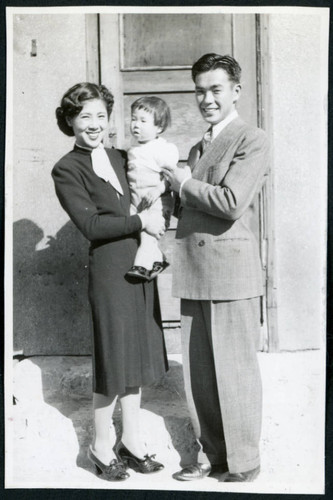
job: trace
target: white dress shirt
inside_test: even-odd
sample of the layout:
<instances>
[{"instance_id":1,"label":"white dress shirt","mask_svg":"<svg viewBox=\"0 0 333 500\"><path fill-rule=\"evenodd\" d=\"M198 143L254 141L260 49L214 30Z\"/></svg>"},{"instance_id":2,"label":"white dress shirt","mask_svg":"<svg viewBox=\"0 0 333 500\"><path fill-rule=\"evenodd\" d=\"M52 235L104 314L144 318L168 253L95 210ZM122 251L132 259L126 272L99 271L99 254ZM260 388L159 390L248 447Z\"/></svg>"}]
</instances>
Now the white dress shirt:
<instances>
[{"instance_id":1,"label":"white dress shirt","mask_svg":"<svg viewBox=\"0 0 333 500\"><path fill-rule=\"evenodd\" d=\"M215 141L214 140L227 125L236 118L238 117L238 113L237 110L234 110L223 120L209 128L208 130L211 131L211 142ZM187 177L189 178L184 179L181 184L180 186L179 193L180 199L183 186L187 180L188 180L192 177ZM205 135L206 135L208 131L207 131Z\"/></svg>"}]
</instances>

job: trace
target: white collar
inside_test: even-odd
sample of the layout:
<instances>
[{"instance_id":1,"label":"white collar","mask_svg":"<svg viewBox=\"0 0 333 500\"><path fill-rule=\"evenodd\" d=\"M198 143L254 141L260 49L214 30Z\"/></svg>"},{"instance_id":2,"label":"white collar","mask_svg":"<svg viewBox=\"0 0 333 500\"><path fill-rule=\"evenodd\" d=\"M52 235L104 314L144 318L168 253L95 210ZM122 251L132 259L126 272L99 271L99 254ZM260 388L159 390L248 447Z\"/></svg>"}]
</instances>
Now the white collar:
<instances>
[{"instance_id":1,"label":"white collar","mask_svg":"<svg viewBox=\"0 0 333 500\"><path fill-rule=\"evenodd\" d=\"M212 142L222 130L232 121L239 116L237 110L233 110L224 120L212 126L212 133L211 135L212 139L211 138Z\"/></svg>"},{"instance_id":2,"label":"white collar","mask_svg":"<svg viewBox=\"0 0 333 500\"><path fill-rule=\"evenodd\" d=\"M91 153L92 167L96 175L103 179L111 184L113 188L118 192L118 197L124 194L122 187L114 169L106 152L102 143L100 143L98 147L94 148Z\"/></svg>"}]
</instances>

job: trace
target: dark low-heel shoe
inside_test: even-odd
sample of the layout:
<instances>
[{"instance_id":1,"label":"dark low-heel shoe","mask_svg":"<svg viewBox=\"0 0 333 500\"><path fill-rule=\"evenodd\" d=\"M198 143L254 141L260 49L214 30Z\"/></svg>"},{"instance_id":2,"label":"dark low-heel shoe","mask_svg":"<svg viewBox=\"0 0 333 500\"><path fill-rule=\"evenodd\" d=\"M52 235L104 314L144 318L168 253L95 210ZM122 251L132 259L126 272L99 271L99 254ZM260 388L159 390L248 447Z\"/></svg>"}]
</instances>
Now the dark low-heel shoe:
<instances>
[{"instance_id":1,"label":"dark low-heel shoe","mask_svg":"<svg viewBox=\"0 0 333 500\"><path fill-rule=\"evenodd\" d=\"M143 459L139 459L128 450L122 442L119 442L116 448L116 454L119 460L120 460L126 465L124 466L130 467L137 472L143 473L144 474L157 472L164 469L164 465L154 460L155 455L150 455L146 454Z\"/></svg>"},{"instance_id":2,"label":"dark low-heel shoe","mask_svg":"<svg viewBox=\"0 0 333 500\"><path fill-rule=\"evenodd\" d=\"M228 474L224 480L224 482L251 482L255 480L258 476L260 472L260 466L259 466L254 469L241 473L228 473Z\"/></svg>"},{"instance_id":3,"label":"dark low-heel shoe","mask_svg":"<svg viewBox=\"0 0 333 500\"><path fill-rule=\"evenodd\" d=\"M103 464L93 453L89 447L88 452L88 457L91 462L95 465L96 474L102 478L109 481L121 481L127 479L129 475L126 470L122 461L118 461L115 459L111 460L110 464L108 465Z\"/></svg>"}]
</instances>

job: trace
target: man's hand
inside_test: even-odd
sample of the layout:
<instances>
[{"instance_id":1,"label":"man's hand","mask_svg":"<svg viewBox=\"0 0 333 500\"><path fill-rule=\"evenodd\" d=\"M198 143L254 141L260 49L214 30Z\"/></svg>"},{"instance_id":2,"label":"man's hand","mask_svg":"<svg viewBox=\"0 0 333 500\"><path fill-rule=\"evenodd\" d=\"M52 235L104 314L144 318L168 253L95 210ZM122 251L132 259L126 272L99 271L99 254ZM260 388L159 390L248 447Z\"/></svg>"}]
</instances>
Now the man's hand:
<instances>
[{"instance_id":1,"label":"man's hand","mask_svg":"<svg viewBox=\"0 0 333 500\"><path fill-rule=\"evenodd\" d=\"M171 210L167 209L163 210L163 216L165 220L165 225L166 229L168 229L170 225L171 216L172 214Z\"/></svg>"},{"instance_id":2,"label":"man's hand","mask_svg":"<svg viewBox=\"0 0 333 500\"><path fill-rule=\"evenodd\" d=\"M172 190L178 193L181 185L184 180L192 177L190 166L186 165L185 167L172 167L166 166L162 167L162 171L166 179L170 184Z\"/></svg>"}]
</instances>

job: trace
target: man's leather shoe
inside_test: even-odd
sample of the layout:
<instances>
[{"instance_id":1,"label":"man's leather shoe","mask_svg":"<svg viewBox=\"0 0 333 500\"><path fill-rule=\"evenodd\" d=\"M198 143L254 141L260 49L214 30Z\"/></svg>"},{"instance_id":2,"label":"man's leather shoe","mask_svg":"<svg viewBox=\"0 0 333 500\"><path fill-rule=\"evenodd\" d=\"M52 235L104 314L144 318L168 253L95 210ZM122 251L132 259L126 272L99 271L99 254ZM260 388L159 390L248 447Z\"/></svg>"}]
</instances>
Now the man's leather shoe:
<instances>
[{"instance_id":1,"label":"man's leather shoe","mask_svg":"<svg viewBox=\"0 0 333 500\"><path fill-rule=\"evenodd\" d=\"M228 473L228 474L224 480L224 482L251 482L255 480L259 474L260 472L260 466L258 466L258 467L252 470L241 473Z\"/></svg>"},{"instance_id":2,"label":"man's leather shoe","mask_svg":"<svg viewBox=\"0 0 333 500\"><path fill-rule=\"evenodd\" d=\"M182 481L188 481L202 479L208 476L211 471L211 466L208 464L195 463L197 464L192 464L185 467L180 471L176 472L173 476L173 478Z\"/></svg>"},{"instance_id":3,"label":"man's leather shoe","mask_svg":"<svg viewBox=\"0 0 333 500\"><path fill-rule=\"evenodd\" d=\"M220 479L221 476L226 474L227 472L228 474L228 466L225 462L225 464L211 464L211 470L209 474L209 477Z\"/></svg>"}]
</instances>

